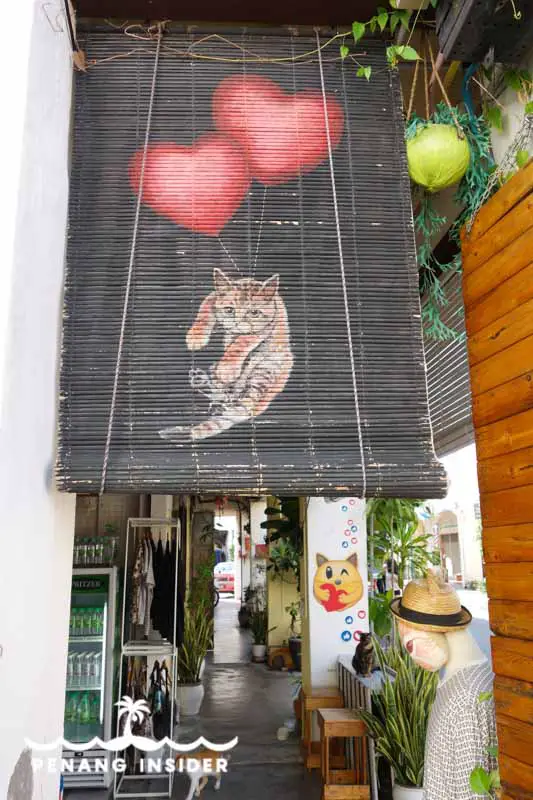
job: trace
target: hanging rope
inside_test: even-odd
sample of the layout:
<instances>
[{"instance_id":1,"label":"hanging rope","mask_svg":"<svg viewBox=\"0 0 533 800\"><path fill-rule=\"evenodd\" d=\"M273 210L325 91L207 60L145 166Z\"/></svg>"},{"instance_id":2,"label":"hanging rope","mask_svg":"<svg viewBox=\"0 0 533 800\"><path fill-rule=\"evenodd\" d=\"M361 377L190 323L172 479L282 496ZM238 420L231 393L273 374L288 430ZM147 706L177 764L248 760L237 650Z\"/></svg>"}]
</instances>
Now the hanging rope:
<instances>
[{"instance_id":1,"label":"hanging rope","mask_svg":"<svg viewBox=\"0 0 533 800\"><path fill-rule=\"evenodd\" d=\"M433 74L436 78L438 83L444 100L449 109L460 139L465 139L465 134L458 120L455 112L441 78L438 70L437 70L432 47L428 38L428 48L430 56Z\"/></svg>"},{"instance_id":2,"label":"hanging rope","mask_svg":"<svg viewBox=\"0 0 533 800\"><path fill-rule=\"evenodd\" d=\"M424 69L424 86L425 102L426 120L429 120L430 114L429 87L428 73L427 64L427 38L424 33L423 63Z\"/></svg>"},{"instance_id":3,"label":"hanging rope","mask_svg":"<svg viewBox=\"0 0 533 800\"><path fill-rule=\"evenodd\" d=\"M418 77L420 62L419 58L415 63L415 69L410 93L408 109L407 110L407 122L411 117L413 107Z\"/></svg>"},{"instance_id":4,"label":"hanging rope","mask_svg":"<svg viewBox=\"0 0 533 800\"><path fill-rule=\"evenodd\" d=\"M261 240L265 209L267 193L267 187L265 184L263 192L262 204L260 221L258 234L257 237L256 249L253 263L252 276L255 272L256 267L257 263Z\"/></svg>"},{"instance_id":5,"label":"hanging rope","mask_svg":"<svg viewBox=\"0 0 533 800\"><path fill-rule=\"evenodd\" d=\"M100 495L104 493L108 465L111 441L117 395L125 332L133 272L142 198L147 151L149 140L160 52L162 37L162 24L158 25L157 43L151 87L151 91L147 119L137 198L126 286L124 300L114 379L110 410L101 476Z\"/></svg>"},{"instance_id":6,"label":"hanging rope","mask_svg":"<svg viewBox=\"0 0 533 800\"><path fill-rule=\"evenodd\" d=\"M351 323L343 251L334 167L325 84L319 33L315 28L318 52L318 60L320 75L323 106L328 152L329 165L333 199L338 248L344 301L346 325L347 329L354 398L357 422L362 472L362 498L366 498L367 481L363 438L355 365L351 328Z\"/></svg>"}]
</instances>

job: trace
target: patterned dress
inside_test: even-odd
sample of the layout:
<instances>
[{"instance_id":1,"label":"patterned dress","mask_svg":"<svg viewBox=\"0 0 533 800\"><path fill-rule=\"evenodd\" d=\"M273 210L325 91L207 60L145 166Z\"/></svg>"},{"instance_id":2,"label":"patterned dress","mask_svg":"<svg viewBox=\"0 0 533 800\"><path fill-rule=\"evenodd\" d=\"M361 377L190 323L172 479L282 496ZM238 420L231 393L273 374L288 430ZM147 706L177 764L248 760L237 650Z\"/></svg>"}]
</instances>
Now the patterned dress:
<instances>
[{"instance_id":1,"label":"patterned dress","mask_svg":"<svg viewBox=\"0 0 533 800\"><path fill-rule=\"evenodd\" d=\"M439 684L434 705L431 712L427 732L425 752L424 782L425 800L476 800L479 796L471 791L469 778L473 769L480 765L489 771L496 767L496 760L486 752L490 746L496 744L495 712L493 699L479 701L479 695L484 692L492 692L493 677L488 661L461 668Z\"/></svg>"}]
</instances>

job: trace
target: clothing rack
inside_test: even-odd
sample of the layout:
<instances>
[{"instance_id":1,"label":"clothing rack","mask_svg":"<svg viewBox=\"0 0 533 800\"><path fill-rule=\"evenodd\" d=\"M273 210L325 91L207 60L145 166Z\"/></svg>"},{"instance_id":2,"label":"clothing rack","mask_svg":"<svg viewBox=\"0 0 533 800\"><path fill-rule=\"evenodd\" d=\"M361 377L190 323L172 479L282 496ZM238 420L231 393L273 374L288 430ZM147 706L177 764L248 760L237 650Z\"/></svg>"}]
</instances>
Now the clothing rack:
<instances>
[{"instance_id":1,"label":"clothing rack","mask_svg":"<svg viewBox=\"0 0 533 800\"><path fill-rule=\"evenodd\" d=\"M127 525L126 546L124 560L124 573L121 630L121 655L119 677L119 700L122 700L123 685L124 659L140 657L163 659L167 662L171 677L170 696L170 724L168 738L173 741L174 735L175 697L177 673L177 629L179 560L181 545L181 524L179 519L129 518ZM174 630L173 641L152 639L147 638L139 640L129 638L129 633L132 629L127 602L130 545L135 555L143 529L149 532L148 537L155 531L161 536L163 529L167 529L172 537L176 537L174 569L174 599L173 620ZM170 798L172 793L174 773L128 774L124 773L115 773L113 798ZM120 736L120 720L117 718L117 736ZM162 785L161 789L148 790L155 784ZM143 782L149 782L149 786L142 790ZM153 753L143 753L142 756L151 757Z\"/></svg>"}]
</instances>

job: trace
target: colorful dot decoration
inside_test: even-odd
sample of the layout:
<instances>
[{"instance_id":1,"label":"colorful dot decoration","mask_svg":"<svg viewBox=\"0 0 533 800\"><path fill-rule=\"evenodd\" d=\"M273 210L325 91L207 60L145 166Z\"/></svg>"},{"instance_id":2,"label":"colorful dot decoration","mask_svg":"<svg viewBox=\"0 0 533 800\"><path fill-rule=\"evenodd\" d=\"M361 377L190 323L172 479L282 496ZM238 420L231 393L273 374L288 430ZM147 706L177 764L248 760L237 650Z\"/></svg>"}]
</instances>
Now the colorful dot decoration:
<instances>
[{"instance_id":1,"label":"colorful dot decoration","mask_svg":"<svg viewBox=\"0 0 533 800\"><path fill-rule=\"evenodd\" d=\"M342 546L343 548L347 548L349 545L349 544L346 540L342 542Z\"/></svg>"},{"instance_id":2,"label":"colorful dot decoration","mask_svg":"<svg viewBox=\"0 0 533 800\"><path fill-rule=\"evenodd\" d=\"M344 532L344 535L349 536L351 536L351 532L352 533L350 529L346 529Z\"/></svg>"},{"instance_id":3,"label":"colorful dot decoration","mask_svg":"<svg viewBox=\"0 0 533 800\"><path fill-rule=\"evenodd\" d=\"M358 541L359 540L355 537L354 536L351 540L351 543L355 545L357 545Z\"/></svg>"},{"instance_id":4,"label":"colorful dot decoration","mask_svg":"<svg viewBox=\"0 0 533 800\"><path fill-rule=\"evenodd\" d=\"M358 531L358 526L354 524L353 526L352 524L351 530L353 533L357 533Z\"/></svg>"},{"instance_id":5,"label":"colorful dot decoration","mask_svg":"<svg viewBox=\"0 0 533 800\"><path fill-rule=\"evenodd\" d=\"M353 526L354 524L353 520L349 519L347 523L349 526Z\"/></svg>"},{"instance_id":6,"label":"colorful dot decoration","mask_svg":"<svg viewBox=\"0 0 533 800\"><path fill-rule=\"evenodd\" d=\"M363 610L359 610L358 613L358 618L362 619L366 618L366 612Z\"/></svg>"},{"instance_id":7,"label":"colorful dot decoration","mask_svg":"<svg viewBox=\"0 0 533 800\"><path fill-rule=\"evenodd\" d=\"M346 616L345 621L346 624L349 625L353 624L354 620L352 616Z\"/></svg>"},{"instance_id":8,"label":"colorful dot decoration","mask_svg":"<svg viewBox=\"0 0 533 800\"><path fill-rule=\"evenodd\" d=\"M355 505L355 499L351 498L349 501L350 505Z\"/></svg>"},{"instance_id":9,"label":"colorful dot decoration","mask_svg":"<svg viewBox=\"0 0 533 800\"><path fill-rule=\"evenodd\" d=\"M347 630L346 630L341 633L341 639L345 642L347 642L351 640L352 636L351 632Z\"/></svg>"},{"instance_id":10,"label":"colorful dot decoration","mask_svg":"<svg viewBox=\"0 0 533 800\"><path fill-rule=\"evenodd\" d=\"M345 512L349 511L348 510L348 506L344 505L342 507L342 511Z\"/></svg>"},{"instance_id":11,"label":"colorful dot decoration","mask_svg":"<svg viewBox=\"0 0 533 800\"><path fill-rule=\"evenodd\" d=\"M360 640L361 631L355 631L353 634L353 639L357 642L361 641Z\"/></svg>"}]
</instances>

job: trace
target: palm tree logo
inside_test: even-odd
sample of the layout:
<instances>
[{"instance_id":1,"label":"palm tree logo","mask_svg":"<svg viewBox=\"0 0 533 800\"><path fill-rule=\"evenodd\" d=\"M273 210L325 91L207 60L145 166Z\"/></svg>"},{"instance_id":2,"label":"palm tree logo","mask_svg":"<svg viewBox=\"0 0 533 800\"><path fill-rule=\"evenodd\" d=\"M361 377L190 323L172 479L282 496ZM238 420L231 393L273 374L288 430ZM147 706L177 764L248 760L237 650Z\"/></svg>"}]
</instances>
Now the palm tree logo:
<instances>
[{"instance_id":1,"label":"palm tree logo","mask_svg":"<svg viewBox=\"0 0 533 800\"><path fill-rule=\"evenodd\" d=\"M150 709L145 699L135 701L130 697L126 695L116 704L119 709L119 718L127 714L124 727L124 737L130 739L133 737L132 724L136 722L142 722L144 718L150 714Z\"/></svg>"}]
</instances>

